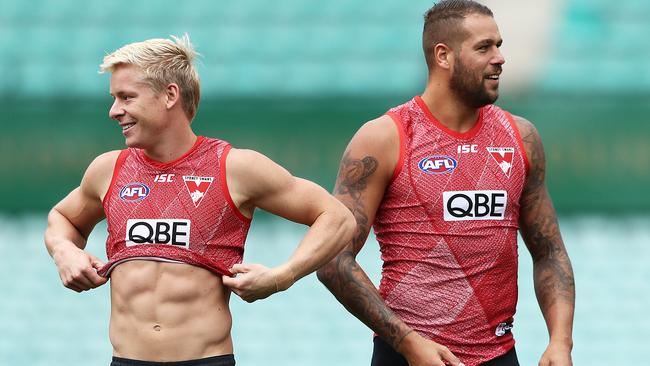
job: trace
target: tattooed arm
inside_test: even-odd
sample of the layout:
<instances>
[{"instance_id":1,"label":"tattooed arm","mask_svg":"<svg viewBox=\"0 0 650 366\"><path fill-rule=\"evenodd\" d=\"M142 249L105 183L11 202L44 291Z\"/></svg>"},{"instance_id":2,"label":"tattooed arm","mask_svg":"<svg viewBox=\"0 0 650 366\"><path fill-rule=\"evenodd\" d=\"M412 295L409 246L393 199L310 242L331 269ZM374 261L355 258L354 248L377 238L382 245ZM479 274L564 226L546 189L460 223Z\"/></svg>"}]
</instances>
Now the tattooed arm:
<instances>
[{"instance_id":1,"label":"tattooed arm","mask_svg":"<svg viewBox=\"0 0 650 366\"><path fill-rule=\"evenodd\" d=\"M555 210L545 184L545 159L543 147L539 134L533 125L525 119L516 116L516 121L524 143L530 166L526 182L520 203L520 231L533 260L534 280L535 292L549 331L550 342L539 363L540 366L554 365L571 365L572 331L575 297L575 287L572 267L561 236Z\"/></svg>"},{"instance_id":2,"label":"tattooed arm","mask_svg":"<svg viewBox=\"0 0 650 366\"><path fill-rule=\"evenodd\" d=\"M366 274L356 261L356 257L366 240L377 210L392 175L399 156L399 139L396 127L387 115L364 125L351 140L341 160L339 172L333 194L351 210L356 220L357 228L351 243L333 260L318 271L318 278L346 308L352 314L374 331L397 351L404 355L411 366L430 365L443 365L443 359L454 365L458 365L459 360L445 347L424 338L410 328L387 307L375 287Z\"/></svg>"}]
</instances>

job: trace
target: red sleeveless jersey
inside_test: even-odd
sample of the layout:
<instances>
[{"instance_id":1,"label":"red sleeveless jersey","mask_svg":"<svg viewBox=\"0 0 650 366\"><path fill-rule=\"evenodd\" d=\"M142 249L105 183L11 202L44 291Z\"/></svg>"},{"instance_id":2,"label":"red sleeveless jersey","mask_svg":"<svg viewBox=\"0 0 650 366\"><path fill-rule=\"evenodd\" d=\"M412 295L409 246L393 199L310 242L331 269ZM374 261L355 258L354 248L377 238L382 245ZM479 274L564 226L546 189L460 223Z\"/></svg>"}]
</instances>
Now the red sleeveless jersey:
<instances>
[{"instance_id":1,"label":"red sleeveless jersey","mask_svg":"<svg viewBox=\"0 0 650 366\"><path fill-rule=\"evenodd\" d=\"M505 353L515 345L511 330L517 300L517 235L520 197L527 173L528 165L521 137L510 114L493 105L481 107L477 123L471 130L464 133L452 131L436 120L420 97L416 96L412 101L387 111L400 130L400 158L376 216L374 227L384 263L379 291L389 307L410 326L424 336L448 347L468 366L480 364Z\"/></svg>"},{"instance_id":2,"label":"red sleeveless jersey","mask_svg":"<svg viewBox=\"0 0 650 366\"><path fill-rule=\"evenodd\" d=\"M199 136L193 147L181 157L168 163L162 163L149 159L141 149L128 148L121 152L116 163L111 183L103 202L109 233L106 245L108 262L98 273L106 277L119 264L129 260L138 259L183 263L205 268L217 274L231 275L229 268L242 260L244 245L251 221L241 214L230 197L226 181L226 157L231 147L227 142Z\"/></svg>"}]
</instances>

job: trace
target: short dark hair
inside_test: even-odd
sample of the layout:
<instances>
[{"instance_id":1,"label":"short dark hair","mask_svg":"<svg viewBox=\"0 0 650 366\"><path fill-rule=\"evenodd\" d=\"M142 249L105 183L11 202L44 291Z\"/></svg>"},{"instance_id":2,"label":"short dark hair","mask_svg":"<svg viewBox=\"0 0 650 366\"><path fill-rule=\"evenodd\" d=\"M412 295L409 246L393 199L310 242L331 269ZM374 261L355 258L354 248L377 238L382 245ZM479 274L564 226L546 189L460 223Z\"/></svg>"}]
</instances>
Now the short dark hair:
<instances>
[{"instance_id":1,"label":"short dark hair","mask_svg":"<svg viewBox=\"0 0 650 366\"><path fill-rule=\"evenodd\" d=\"M493 17L492 11L486 6L471 0L442 0L429 9L424 16L424 25L422 41L426 61L430 70L433 66L433 50L436 44L443 43L455 49L468 35L466 31L462 26L462 22L468 15L475 14L479 14Z\"/></svg>"}]
</instances>

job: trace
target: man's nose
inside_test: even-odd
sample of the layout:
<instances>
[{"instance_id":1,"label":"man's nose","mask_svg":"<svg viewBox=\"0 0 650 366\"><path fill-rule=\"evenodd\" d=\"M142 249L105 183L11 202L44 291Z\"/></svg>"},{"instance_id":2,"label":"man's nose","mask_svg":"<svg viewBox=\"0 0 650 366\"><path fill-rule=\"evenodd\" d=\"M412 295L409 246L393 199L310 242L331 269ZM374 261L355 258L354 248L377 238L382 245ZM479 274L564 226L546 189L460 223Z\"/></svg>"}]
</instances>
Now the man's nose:
<instances>
[{"instance_id":1,"label":"man's nose","mask_svg":"<svg viewBox=\"0 0 650 366\"><path fill-rule=\"evenodd\" d=\"M116 119L120 116L124 114L124 111L120 104L118 99L116 98L113 103L109 111L109 117L112 119Z\"/></svg>"},{"instance_id":2,"label":"man's nose","mask_svg":"<svg viewBox=\"0 0 650 366\"><path fill-rule=\"evenodd\" d=\"M504 57L500 49L498 49L497 47L496 52L492 61L493 64L502 65L506 62Z\"/></svg>"}]
</instances>

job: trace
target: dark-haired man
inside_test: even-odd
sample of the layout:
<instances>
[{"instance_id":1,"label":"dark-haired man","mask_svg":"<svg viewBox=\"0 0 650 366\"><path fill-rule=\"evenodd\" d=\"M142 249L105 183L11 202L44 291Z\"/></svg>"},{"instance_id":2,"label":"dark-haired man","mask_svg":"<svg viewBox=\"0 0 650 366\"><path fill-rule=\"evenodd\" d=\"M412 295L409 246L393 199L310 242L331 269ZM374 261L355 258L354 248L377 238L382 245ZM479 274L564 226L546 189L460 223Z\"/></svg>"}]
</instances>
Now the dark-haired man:
<instances>
[{"instance_id":1,"label":"dark-haired man","mask_svg":"<svg viewBox=\"0 0 650 366\"><path fill-rule=\"evenodd\" d=\"M571 365L574 284L572 268L560 234L555 212L545 185L545 157L539 134L529 121L512 115L492 104L497 100L500 74L505 61L499 49L502 40L491 10L472 0L446 0L436 4L425 15L423 47L430 74L424 94L363 125L350 142L343 156L334 194L356 215L357 232L351 244L318 273L320 279L346 308L376 332L372 362L373 366L467 365L518 365L512 332L517 296L517 232L519 228L533 259L536 294L550 333L550 342L540 361L540 365ZM366 240L371 225L375 231L384 263L378 292L354 259Z\"/></svg>"}]
</instances>

